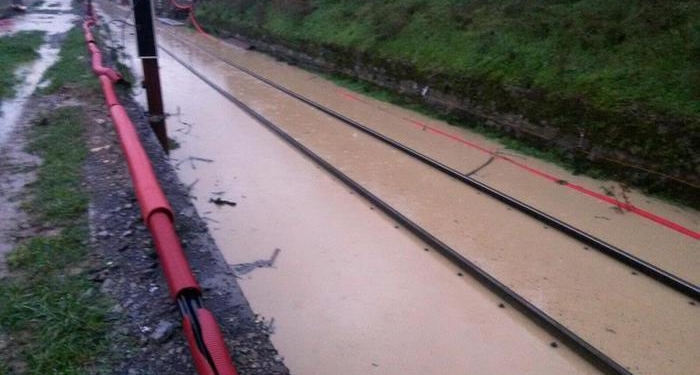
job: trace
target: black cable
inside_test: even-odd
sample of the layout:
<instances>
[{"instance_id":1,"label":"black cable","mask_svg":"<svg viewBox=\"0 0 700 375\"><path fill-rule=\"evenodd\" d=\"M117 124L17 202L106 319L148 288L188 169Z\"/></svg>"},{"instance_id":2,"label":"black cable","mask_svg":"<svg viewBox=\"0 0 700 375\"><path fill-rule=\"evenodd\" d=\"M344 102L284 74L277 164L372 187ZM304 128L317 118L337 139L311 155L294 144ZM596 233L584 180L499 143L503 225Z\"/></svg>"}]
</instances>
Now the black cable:
<instances>
[{"instance_id":1,"label":"black cable","mask_svg":"<svg viewBox=\"0 0 700 375\"><path fill-rule=\"evenodd\" d=\"M219 375L215 362L205 343L201 327L197 313L198 310L202 308L201 295L196 290L186 290L179 294L176 300L181 314L183 318L187 318L190 323L192 331L192 335L195 340L197 348L201 354L206 360L215 375Z\"/></svg>"},{"instance_id":2,"label":"black cable","mask_svg":"<svg viewBox=\"0 0 700 375\"><path fill-rule=\"evenodd\" d=\"M472 175L477 173L489 165L495 160L495 156L493 154L486 162L474 169L466 173L464 173L464 176L468 177Z\"/></svg>"}]
</instances>

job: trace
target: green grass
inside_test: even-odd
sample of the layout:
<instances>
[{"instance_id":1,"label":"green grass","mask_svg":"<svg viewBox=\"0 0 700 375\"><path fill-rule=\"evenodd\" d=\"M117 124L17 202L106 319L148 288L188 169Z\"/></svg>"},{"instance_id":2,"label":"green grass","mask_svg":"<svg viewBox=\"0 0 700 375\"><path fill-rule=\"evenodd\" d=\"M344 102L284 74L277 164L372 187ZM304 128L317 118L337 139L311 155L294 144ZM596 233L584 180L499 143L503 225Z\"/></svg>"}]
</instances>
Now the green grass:
<instances>
[{"instance_id":1,"label":"green grass","mask_svg":"<svg viewBox=\"0 0 700 375\"><path fill-rule=\"evenodd\" d=\"M44 220L50 223L60 225L71 222L86 212L88 201L86 195L81 192L81 166L87 154L82 136L84 131L79 107L69 107L59 109L50 115L35 122L35 131L28 148L32 152L41 156L44 161L42 167L38 171L38 179L32 186L35 196L30 205L25 205L30 212L39 215Z\"/></svg>"},{"instance_id":2,"label":"green grass","mask_svg":"<svg viewBox=\"0 0 700 375\"><path fill-rule=\"evenodd\" d=\"M21 32L8 36L4 36L0 37L0 66L3 66L0 70L0 99L11 97L15 92L14 88L20 81L16 75L15 72L18 67L34 60L40 56L37 51L43 41L43 32L33 31L30 32Z\"/></svg>"},{"instance_id":3,"label":"green grass","mask_svg":"<svg viewBox=\"0 0 700 375\"><path fill-rule=\"evenodd\" d=\"M38 181L31 186L31 196L27 202L34 220L59 226L59 233L53 236L38 236L27 241L12 251L7 257L8 265L15 273L16 277L0 281L0 329L16 338L14 351L20 354L28 369L28 374L82 374L104 345L106 301L97 294L92 283L86 279L87 233L87 198L80 185L80 173L86 153L82 113L79 107L65 107L52 112L39 123L35 124L29 149L40 156L44 161L37 171Z\"/></svg>"},{"instance_id":4,"label":"green grass","mask_svg":"<svg viewBox=\"0 0 700 375\"><path fill-rule=\"evenodd\" d=\"M87 208L87 199L81 191L80 186L81 165L87 155L82 137L83 131L79 107L59 108L55 113L35 123L35 133L28 147L31 152L41 155L44 160L43 167L38 170L38 179L32 186L35 193L35 201L42 203L29 207L30 211L40 215L42 219L53 224L63 224L67 222L71 222L84 213ZM56 144L56 140L61 140L60 144Z\"/></svg>"},{"instance_id":5,"label":"green grass","mask_svg":"<svg viewBox=\"0 0 700 375\"><path fill-rule=\"evenodd\" d=\"M700 19L700 2L689 0L661 1L624 0L620 1L588 0L506 0L495 2L468 0L351 1L321 0L307 12L299 12L309 1L290 1L284 6L271 1L260 17L259 3L240 0L224 2L214 0L203 3L198 9L198 15L204 24L219 28L258 28L283 39L343 46L371 52L379 57L399 59L413 63L421 70L439 71L524 87L537 87L565 97L580 95L600 107L613 109L641 103L659 111L695 116L700 115Z\"/></svg>"},{"instance_id":6,"label":"green grass","mask_svg":"<svg viewBox=\"0 0 700 375\"><path fill-rule=\"evenodd\" d=\"M83 32L80 28L74 27L67 35L62 47L57 63L47 70L43 79L49 83L41 92L47 94L55 93L63 89L80 88L80 92L89 96L98 95L100 92L100 85L90 68L89 62L89 58L86 52L86 46Z\"/></svg>"},{"instance_id":7,"label":"green grass","mask_svg":"<svg viewBox=\"0 0 700 375\"><path fill-rule=\"evenodd\" d=\"M29 281L2 282L0 286L0 296L4 302L0 310L0 328L14 337L13 348L19 360L27 364L28 374L86 374L90 372L85 369L104 345L104 332L106 325L104 317L105 303L101 298L97 297L92 284L83 275L71 276L56 272L46 273L33 273ZM30 245L20 248L22 252L45 251L45 248L37 249Z\"/></svg>"},{"instance_id":8,"label":"green grass","mask_svg":"<svg viewBox=\"0 0 700 375\"><path fill-rule=\"evenodd\" d=\"M21 367L26 374L58 374L75 375L90 374L92 365L105 345L106 332L109 328L105 318L109 303L95 288L95 284L88 280L87 273L91 263L89 259L87 214L88 204L87 195L81 185L83 164L86 157L84 107L62 107L38 117L30 131L27 149L44 160L37 170L37 181L29 185L29 193L23 205L29 212L33 222L49 225L53 229L50 235L36 236L19 245L8 254L7 261L12 274L0 281L0 333L12 338L11 346L0 352L0 374L9 374ZM58 63L45 75L53 81L48 91L52 92L61 87L75 97L88 97L95 94L96 85L87 65L79 65L86 53L84 41L78 46L78 28L69 33Z\"/></svg>"},{"instance_id":9,"label":"green grass","mask_svg":"<svg viewBox=\"0 0 700 375\"><path fill-rule=\"evenodd\" d=\"M58 237L36 237L31 239L15 251L8 255L7 259L9 266L18 269L30 270L40 276L49 274L55 270L62 270L73 264L79 263L85 255L85 247L82 243L87 237L84 223L80 223L74 227L66 229Z\"/></svg>"},{"instance_id":10,"label":"green grass","mask_svg":"<svg viewBox=\"0 0 700 375\"><path fill-rule=\"evenodd\" d=\"M20 354L30 374L86 374L85 366L91 363L104 344L106 300L97 294L92 283L86 279L87 235L87 197L80 185L82 164L85 158L84 132L81 109L77 107L63 107L50 114L34 126L29 150L41 156L44 161L37 171L38 179L31 187L31 196L27 202L34 220L59 226L59 233L53 236L38 236L27 241L7 255L8 266L15 272L16 277L0 281L0 329L16 338L14 351Z\"/></svg>"}]
</instances>

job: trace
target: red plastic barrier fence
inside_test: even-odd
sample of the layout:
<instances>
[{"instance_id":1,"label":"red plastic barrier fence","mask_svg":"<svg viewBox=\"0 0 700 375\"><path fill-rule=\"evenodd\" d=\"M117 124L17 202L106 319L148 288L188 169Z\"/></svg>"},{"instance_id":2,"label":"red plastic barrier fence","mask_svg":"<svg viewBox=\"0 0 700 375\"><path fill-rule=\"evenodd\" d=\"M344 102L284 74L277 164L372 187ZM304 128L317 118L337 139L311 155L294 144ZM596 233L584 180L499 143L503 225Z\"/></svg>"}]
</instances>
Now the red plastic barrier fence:
<instances>
[{"instance_id":1,"label":"red plastic barrier fence","mask_svg":"<svg viewBox=\"0 0 700 375\"><path fill-rule=\"evenodd\" d=\"M88 18L83 25L87 45L92 57L92 68L100 81L105 99L117 132L144 220L151 233L160 262L167 280L171 297L176 300L183 316L183 325L196 368L200 375L238 375L218 325L212 313L201 305L201 289L192 273L173 223L174 215L169 203L162 190L146 152L140 141L134 125L123 106L119 102L113 84L122 79L121 75L113 69L102 65L102 55L89 28L96 24L91 5L88 1Z\"/></svg>"}]
</instances>

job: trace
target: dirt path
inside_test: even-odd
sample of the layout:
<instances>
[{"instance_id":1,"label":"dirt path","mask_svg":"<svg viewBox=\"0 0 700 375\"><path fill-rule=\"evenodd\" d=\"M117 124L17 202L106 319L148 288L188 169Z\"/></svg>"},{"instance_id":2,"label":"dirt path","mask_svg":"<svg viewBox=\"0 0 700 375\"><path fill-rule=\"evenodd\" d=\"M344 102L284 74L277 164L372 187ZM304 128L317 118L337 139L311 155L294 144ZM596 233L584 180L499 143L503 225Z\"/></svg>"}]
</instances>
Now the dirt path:
<instances>
[{"instance_id":1,"label":"dirt path","mask_svg":"<svg viewBox=\"0 0 700 375\"><path fill-rule=\"evenodd\" d=\"M29 125L25 121L10 137L14 142L0 146L0 219L0 266L0 278L7 276L7 270L5 256L14 246L17 241L29 237L32 233L28 215L20 208L26 187L37 177L33 172L40 160L34 156L24 152L25 139L24 134Z\"/></svg>"}]
</instances>

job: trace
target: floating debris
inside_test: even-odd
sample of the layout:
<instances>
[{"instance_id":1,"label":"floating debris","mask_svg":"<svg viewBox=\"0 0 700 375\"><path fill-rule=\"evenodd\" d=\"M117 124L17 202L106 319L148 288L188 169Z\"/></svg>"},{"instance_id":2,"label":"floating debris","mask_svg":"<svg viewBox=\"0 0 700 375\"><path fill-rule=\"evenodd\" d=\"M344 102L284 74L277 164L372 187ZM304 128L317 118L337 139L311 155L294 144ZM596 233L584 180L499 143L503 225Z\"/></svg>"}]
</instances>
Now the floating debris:
<instances>
[{"instance_id":1,"label":"floating debris","mask_svg":"<svg viewBox=\"0 0 700 375\"><path fill-rule=\"evenodd\" d=\"M177 163L176 162L176 167L178 167L183 163L189 161L192 168L192 169L196 170L195 161L210 163L214 162L214 160L190 156L190 157L187 158L182 160Z\"/></svg>"},{"instance_id":2,"label":"floating debris","mask_svg":"<svg viewBox=\"0 0 700 375\"><path fill-rule=\"evenodd\" d=\"M220 206L223 205L234 206L234 207L238 204L235 202L223 199L219 197L215 198L210 198L208 202L213 203Z\"/></svg>"},{"instance_id":3,"label":"floating debris","mask_svg":"<svg viewBox=\"0 0 700 375\"><path fill-rule=\"evenodd\" d=\"M272 268L277 257L282 249L276 248L270 258L266 260L258 260L253 262L247 263L243 263L231 265L233 269L235 275L239 277L249 273L258 268Z\"/></svg>"}]
</instances>

